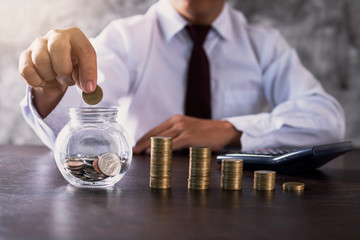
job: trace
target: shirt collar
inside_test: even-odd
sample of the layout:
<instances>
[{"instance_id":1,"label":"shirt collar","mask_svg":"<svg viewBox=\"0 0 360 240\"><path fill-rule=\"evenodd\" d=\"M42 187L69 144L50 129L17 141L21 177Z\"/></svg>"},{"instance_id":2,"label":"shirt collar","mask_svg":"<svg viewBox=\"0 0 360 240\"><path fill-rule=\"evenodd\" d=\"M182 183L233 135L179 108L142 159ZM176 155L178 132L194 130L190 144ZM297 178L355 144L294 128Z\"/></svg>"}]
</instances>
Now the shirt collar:
<instances>
[{"instance_id":1,"label":"shirt collar","mask_svg":"<svg viewBox=\"0 0 360 240\"><path fill-rule=\"evenodd\" d=\"M226 40L234 40L234 31L232 27L231 15L230 14L231 9L228 4L227 1L224 5L223 9L219 16L213 21L212 26L212 27L220 36L221 37Z\"/></svg>"},{"instance_id":2,"label":"shirt collar","mask_svg":"<svg viewBox=\"0 0 360 240\"><path fill-rule=\"evenodd\" d=\"M182 30L187 25L187 21L177 12L169 2L168 0L159 0L157 11L159 23L166 40L166 41L170 41L172 37Z\"/></svg>"},{"instance_id":3,"label":"shirt collar","mask_svg":"<svg viewBox=\"0 0 360 240\"><path fill-rule=\"evenodd\" d=\"M158 4L157 11L160 26L165 37L166 41L170 41L172 37L182 30L188 24L186 20L175 10L168 0L160 0ZM215 31L221 37L226 40L230 40L230 41L234 39L234 32L232 28L232 23L230 13L231 9L226 1L224 5L223 9L218 17L214 21L212 24L212 27Z\"/></svg>"}]
</instances>

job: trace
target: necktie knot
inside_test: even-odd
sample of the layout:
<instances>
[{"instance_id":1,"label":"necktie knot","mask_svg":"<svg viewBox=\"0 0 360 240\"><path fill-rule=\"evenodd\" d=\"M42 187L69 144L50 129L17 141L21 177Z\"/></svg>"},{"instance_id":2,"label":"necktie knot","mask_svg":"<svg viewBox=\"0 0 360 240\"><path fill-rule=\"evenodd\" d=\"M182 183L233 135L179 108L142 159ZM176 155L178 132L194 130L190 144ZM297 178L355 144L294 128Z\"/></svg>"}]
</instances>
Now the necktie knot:
<instances>
[{"instance_id":1,"label":"necktie knot","mask_svg":"<svg viewBox=\"0 0 360 240\"><path fill-rule=\"evenodd\" d=\"M186 28L190 36L190 37L194 43L195 44L202 46L206 38L207 34L211 27L210 26L196 25L187 25Z\"/></svg>"}]
</instances>

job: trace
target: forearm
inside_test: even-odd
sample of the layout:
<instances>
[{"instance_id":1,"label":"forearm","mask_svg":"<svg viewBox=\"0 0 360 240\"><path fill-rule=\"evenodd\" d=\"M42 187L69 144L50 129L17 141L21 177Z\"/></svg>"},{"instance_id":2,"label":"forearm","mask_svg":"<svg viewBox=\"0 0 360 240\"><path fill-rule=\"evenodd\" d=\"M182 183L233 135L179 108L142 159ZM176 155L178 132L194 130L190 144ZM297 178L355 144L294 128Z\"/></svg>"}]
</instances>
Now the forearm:
<instances>
[{"instance_id":1,"label":"forearm","mask_svg":"<svg viewBox=\"0 0 360 240\"><path fill-rule=\"evenodd\" d=\"M255 136L244 132L241 138L243 151L249 151L258 149L275 148L290 148L307 147L307 146L323 144L341 141L343 139L337 133L333 131L319 130L315 130L295 128L287 126L284 126L279 129L271 132L262 136Z\"/></svg>"},{"instance_id":2,"label":"forearm","mask_svg":"<svg viewBox=\"0 0 360 240\"><path fill-rule=\"evenodd\" d=\"M227 135L228 133L228 144L227 142L226 146L232 145L230 146L234 146L241 147L241 143L240 139L242 134L242 132L238 130L228 121L218 121L223 123L223 128Z\"/></svg>"},{"instance_id":3,"label":"forearm","mask_svg":"<svg viewBox=\"0 0 360 240\"><path fill-rule=\"evenodd\" d=\"M227 118L226 120L232 123L236 129L243 132L241 137L242 149L248 150L271 147L296 146L306 146L315 143L322 143L339 141L343 138L345 129L345 123L343 113L341 109L337 104L322 100L318 97L318 101L312 100L289 101L276 107L271 113L262 113L250 115Z\"/></svg>"},{"instance_id":4,"label":"forearm","mask_svg":"<svg viewBox=\"0 0 360 240\"><path fill-rule=\"evenodd\" d=\"M33 104L35 108L41 117L44 118L55 108L62 98L67 88L66 86L58 86L56 87L36 88L32 88Z\"/></svg>"}]
</instances>

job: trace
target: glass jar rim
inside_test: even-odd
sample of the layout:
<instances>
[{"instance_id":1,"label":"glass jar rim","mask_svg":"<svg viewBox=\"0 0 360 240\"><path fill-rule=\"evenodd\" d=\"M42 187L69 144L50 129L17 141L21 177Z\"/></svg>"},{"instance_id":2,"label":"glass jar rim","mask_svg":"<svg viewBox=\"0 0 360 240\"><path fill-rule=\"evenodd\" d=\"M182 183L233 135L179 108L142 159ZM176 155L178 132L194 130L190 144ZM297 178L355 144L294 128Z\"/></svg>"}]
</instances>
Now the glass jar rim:
<instances>
[{"instance_id":1,"label":"glass jar rim","mask_svg":"<svg viewBox=\"0 0 360 240\"><path fill-rule=\"evenodd\" d=\"M93 107L81 107L77 108L70 108L69 113L71 119L74 119L84 121L96 122L100 121L100 122L107 119L111 120L111 119L115 120L116 116L117 116L118 110L117 108Z\"/></svg>"},{"instance_id":2,"label":"glass jar rim","mask_svg":"<svg viewBox=\"0 0 360 240\"><path fill-rule=\"evenodd\" d=\"M76 108L70 108L69 113L86 113L117 113L118 111L118 109L114 107L108 107L110 108L102 107L78 107Z\"/></svg>"}]
</instances>

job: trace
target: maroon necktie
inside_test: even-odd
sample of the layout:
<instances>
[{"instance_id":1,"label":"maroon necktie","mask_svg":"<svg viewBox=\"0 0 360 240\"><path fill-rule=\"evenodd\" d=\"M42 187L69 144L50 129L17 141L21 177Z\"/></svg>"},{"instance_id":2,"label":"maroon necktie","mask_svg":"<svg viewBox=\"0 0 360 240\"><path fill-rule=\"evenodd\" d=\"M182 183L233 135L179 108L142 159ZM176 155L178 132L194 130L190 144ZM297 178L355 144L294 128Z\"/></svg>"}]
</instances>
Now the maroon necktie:
<instances>
[{"instance_id":1,"label":"maroon necktie","mask_svg":"<svg viewBox=\"0 0 360 240\"><path fill-rule=\"evenodd\" d=\"M211 119L211 98L210 75L209 62L206 53L203 48L203 44L205 40L207 34L211 26L188 25L186 28L193 42L193 47L189 63L188 69L187 88L185 102L185 115L201 118Z\"/></svg>"}]
</instances>

